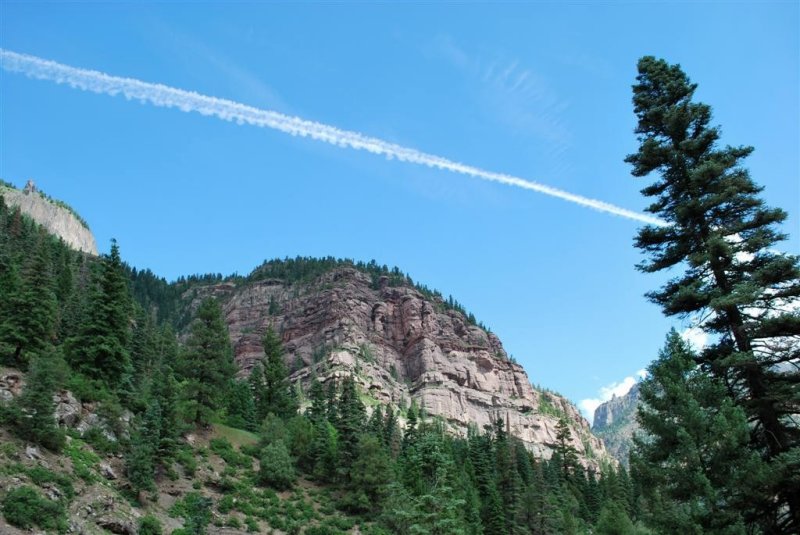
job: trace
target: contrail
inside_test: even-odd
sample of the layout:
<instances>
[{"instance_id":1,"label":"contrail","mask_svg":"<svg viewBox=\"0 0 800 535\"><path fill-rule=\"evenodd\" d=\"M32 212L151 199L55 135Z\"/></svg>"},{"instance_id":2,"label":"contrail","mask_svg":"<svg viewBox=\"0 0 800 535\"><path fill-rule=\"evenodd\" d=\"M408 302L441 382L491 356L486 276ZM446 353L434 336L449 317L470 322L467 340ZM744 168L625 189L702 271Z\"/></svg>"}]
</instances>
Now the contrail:
<instances>
[{"instance_id":1,"label":"contrail","mask_svg":"<svg viewBox=\"0 0 800 535\"><path fill-rule=\"evenodd\" d=\"M485 170L358 133L268 110L260 109L232 101L208 96L159 84L149 83L134 79L113 76L97 71L77 68L33 56L0 49L0 59L5 70L24 74L32 78L51 81L87 91L115 96L121 94L129 99L219 118L228 121L278 130L294 136L308 137L338 146L367 151L388 158L453 172L538 192L597 210L652 225L667 226L666 221L601 201L574 194L549 186L510 175Z\"/></svg>"}]
</instances>

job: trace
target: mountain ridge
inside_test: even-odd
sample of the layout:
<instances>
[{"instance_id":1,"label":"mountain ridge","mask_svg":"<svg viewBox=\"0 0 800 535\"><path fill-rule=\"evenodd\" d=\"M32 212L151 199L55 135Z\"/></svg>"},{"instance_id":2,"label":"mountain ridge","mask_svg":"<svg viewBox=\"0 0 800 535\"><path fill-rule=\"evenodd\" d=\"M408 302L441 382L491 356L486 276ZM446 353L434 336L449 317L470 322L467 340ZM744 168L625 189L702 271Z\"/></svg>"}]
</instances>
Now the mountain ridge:
<instances>
[{"instance_id":1,"label":"mountain ridge","mask_svg":"<svg viewBox=\"0 0 800 535\"><path fill-rule=\"evenodd\" d=\"M555 393L533 389L525 369L508 357L497 335L478 326L463 311L448 306L436 291L425 294L400 277L390 286L390 276L372 277L369 273L346 265L335 266L308 282L290 284L275 278L248 277L193 288L182 295L189 310L195 309L203 298L213 296L222 303L239 371L244 376L262 356L261 337L269 326L281 335L292 380L306 387L313 377L323 382L352 372L363 391L379 403L402 409L413 400L432 416L442 418L451 430L463 436L473 427L480 430L498 418L539 457L550 458L556 439L556 426L560 418L568 420L575 447L584 463L598 469L601 461L609 459L600 440L591 435L589 424L573 404Z\"/></svg>"}]
</instances>

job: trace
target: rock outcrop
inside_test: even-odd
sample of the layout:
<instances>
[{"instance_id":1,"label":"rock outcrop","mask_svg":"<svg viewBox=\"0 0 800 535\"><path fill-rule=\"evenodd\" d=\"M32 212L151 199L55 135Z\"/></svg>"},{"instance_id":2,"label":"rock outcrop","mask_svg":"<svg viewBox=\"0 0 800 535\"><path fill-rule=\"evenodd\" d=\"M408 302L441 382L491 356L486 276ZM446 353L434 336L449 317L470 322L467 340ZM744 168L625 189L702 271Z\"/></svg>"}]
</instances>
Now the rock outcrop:
<instances>
[{"instance_id":1,"label":"rock outcrop","mask_svg":"<svg viewBox=\"0 0 800 535\"><path fill-rule=\"evenodd\" d=\"M586 464L596 466L601 458L607 457L601 441L591 434L588 423L571 403L559 396L535 390L523 368L509 359L500 341L494 334L469 323L463 314L407 285L391 287L384 278L376 284L368 274L351 267L338 267L308 284L289 285L274 279L236 284L231 282L195 289L189 299L194 307L203 296L213 295L222 301L237 363L245 375L262 356L261 337L270 325L281 335L286 351L285 358L294 381L307 385L313 376L324 382L352 373L365 396L372 400L403 409L413 400L432 416L441 418L453 431L464 434L471 425L480 430L494 420L502 419L512 434L520 438L538 456L549 459L555 440L555 427L561 416L570 422L574 444Z\"/></svg>"},{"instance_id":2,"label":"rock outcrop","mask_svg":"<svg viewBox=\"0 0 800 535\"><path fill-rule=\"evenodd\" d=\"M98 252L95 238L84 222L70 209L64 204L49 199L38 191L30 180L23 190L14 189L0 184L0 193L4 198L7 205L17 207L24 213L41 225L51 233L63 239L70 247L96 256Z\"/></svg>"},{"instance_id":3,"label":"rock outcrop","mask_svg":"<svg viewBox=\"0 0 800 535\"><path fill-rule=\"evenodd\" d=\"M640 428L635 418L639 400L639 384L635 384L624 396L615 396L610 400L602 404L595 410L592 430L594 434L602 439L608 452L621 463L627 465L631 446L634 433Z\"/></svg>"}]
</instances>

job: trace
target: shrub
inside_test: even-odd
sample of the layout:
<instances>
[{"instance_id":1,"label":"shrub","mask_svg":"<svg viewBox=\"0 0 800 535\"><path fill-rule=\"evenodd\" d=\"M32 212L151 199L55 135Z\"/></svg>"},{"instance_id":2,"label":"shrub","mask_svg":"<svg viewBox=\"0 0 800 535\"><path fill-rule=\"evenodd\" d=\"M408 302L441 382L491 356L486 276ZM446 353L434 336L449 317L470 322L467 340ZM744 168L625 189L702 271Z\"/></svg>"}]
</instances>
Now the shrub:
<instances>
[{"instance_id":1,"label":"shrub","mask_svg":"<svg viewBox=\"0 0 800 535\"><path fill-rule=\"evenodd\" d=\"M155 516L148 514L140 519L138 526L138 535L161 535L163 534L161 523Z\"/></svg>"},{"instance_id":2,"label":"shrub","mask_svg":"<svg viewBox=\"0 0 800 535\"><path fill-rule=\"evenodd\" d=\"M247 528L247 531L252 533L259 532L260 530L258 522L253 518L248 516L245 520L245 524Z\"/></svg>"},{"instance_id":3,"label":"shrub","mask_svg":"<svg viewBox=\"0 0 800 535\"><path fill-rule=\"evenodd\" d=\"M195 475L197 468L197 462L190 449L183 448L177 452L175 457L179 464L183 467L184 471L187 476L192 477Z\"/></svg>"},{"instance_id":4,"label":"shrub","mask_svg":"<svg viewBox=\"0 0 800 535\"><path fill-rule=\"evenodd\" d=\"M236 451L228 440L224 438L216 438L211 440L209 445L211 450L223 459L229 466L239 466L248 468L252 466L252 462L250 458Z\"/></svg>"},{"instance_id":5,"label":"shrub","mask_svg":"<svg viewBox=\"0 0 800 535\"><path fill-rule=\"evenodd\" d=\"M294 482L296 478L293 462L288 452L284 442L278 441L265 447L262 455L259 476L259 481L263 484L279 490L284 490L290 488Z\"/></svg>"},{"instance_id":6,"label":"shrub","mask_svg":"<svg viewBox=\"0 0 800 535\"><path fill-rule=\"evenodd\" d=\"M38 465L25 470L27 474L36 485L41 486L46 483L54 483L60 490L69 501L76 495L70 478L62 474L57 473Z\"/></svg>"},{"instance_id":7,"label":"shrub","mask_svg":"<svg viewBox=\"0 0 800 535\"><path fill-rule=\"evenodd\" d=\"M45 530L63 533L68 529L65 512L61 504L49 500L41 495L33 487L21 486L8 492L2 503L3 515L10 524L22 529L30 529L35 525Z\"/></svg>"},{"instance_id":8,"label":"shrub","mask_svg":"<svg viewBox=\"0 0 800 535\"><path fill-rule=\"evenodd\" d=\"M97 479L92 470L100 461L100 457L93 452L82 447L82 441L75 439L66 446L65 450L72 462L73 468L73 472L79 477L90 483Z\"/></svg>"}]
</instances>

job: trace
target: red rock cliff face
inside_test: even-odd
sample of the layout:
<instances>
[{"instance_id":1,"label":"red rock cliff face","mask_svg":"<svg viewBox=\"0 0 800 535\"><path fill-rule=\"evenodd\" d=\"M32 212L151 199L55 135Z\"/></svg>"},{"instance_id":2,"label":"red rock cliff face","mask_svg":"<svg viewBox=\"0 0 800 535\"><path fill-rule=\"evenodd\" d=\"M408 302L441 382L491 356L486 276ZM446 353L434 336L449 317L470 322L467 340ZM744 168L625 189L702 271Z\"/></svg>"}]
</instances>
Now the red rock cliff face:
<instances>
[{"instance_id":1,"label":"red rock cliff face","mask_svg":"<svg viewBox=\"0 0 800 535\"><path fill-rule=\"evenodd\" d=\"M238 365L245 375L262 356L261 338L269 325L281 334L286 351L286 362L292 373L292 380L307 384L313 375L321 381L353 373L364 394L380 403L406 407L412 398L431 415L441 417L454 431L463 434L471 424L480 429L500 417L506 422L512 434L522 439L535 454L547 458L551 455L558 415L565 415L571 424L574 444L586 464L595 465L607 456L601 442L590 433L588 423L571 404L561 397L533 389L523 367L509 361L500 341L495 335L468 323L463 315L427 298L414 288L382 285L374 290L369 275L352 268L339 268L324 275L310 284L288 286L277 280L268 280L236 286L230 283L204 288L197 297L212 294L222 301Z\"/></svg>"}]
</instances>

